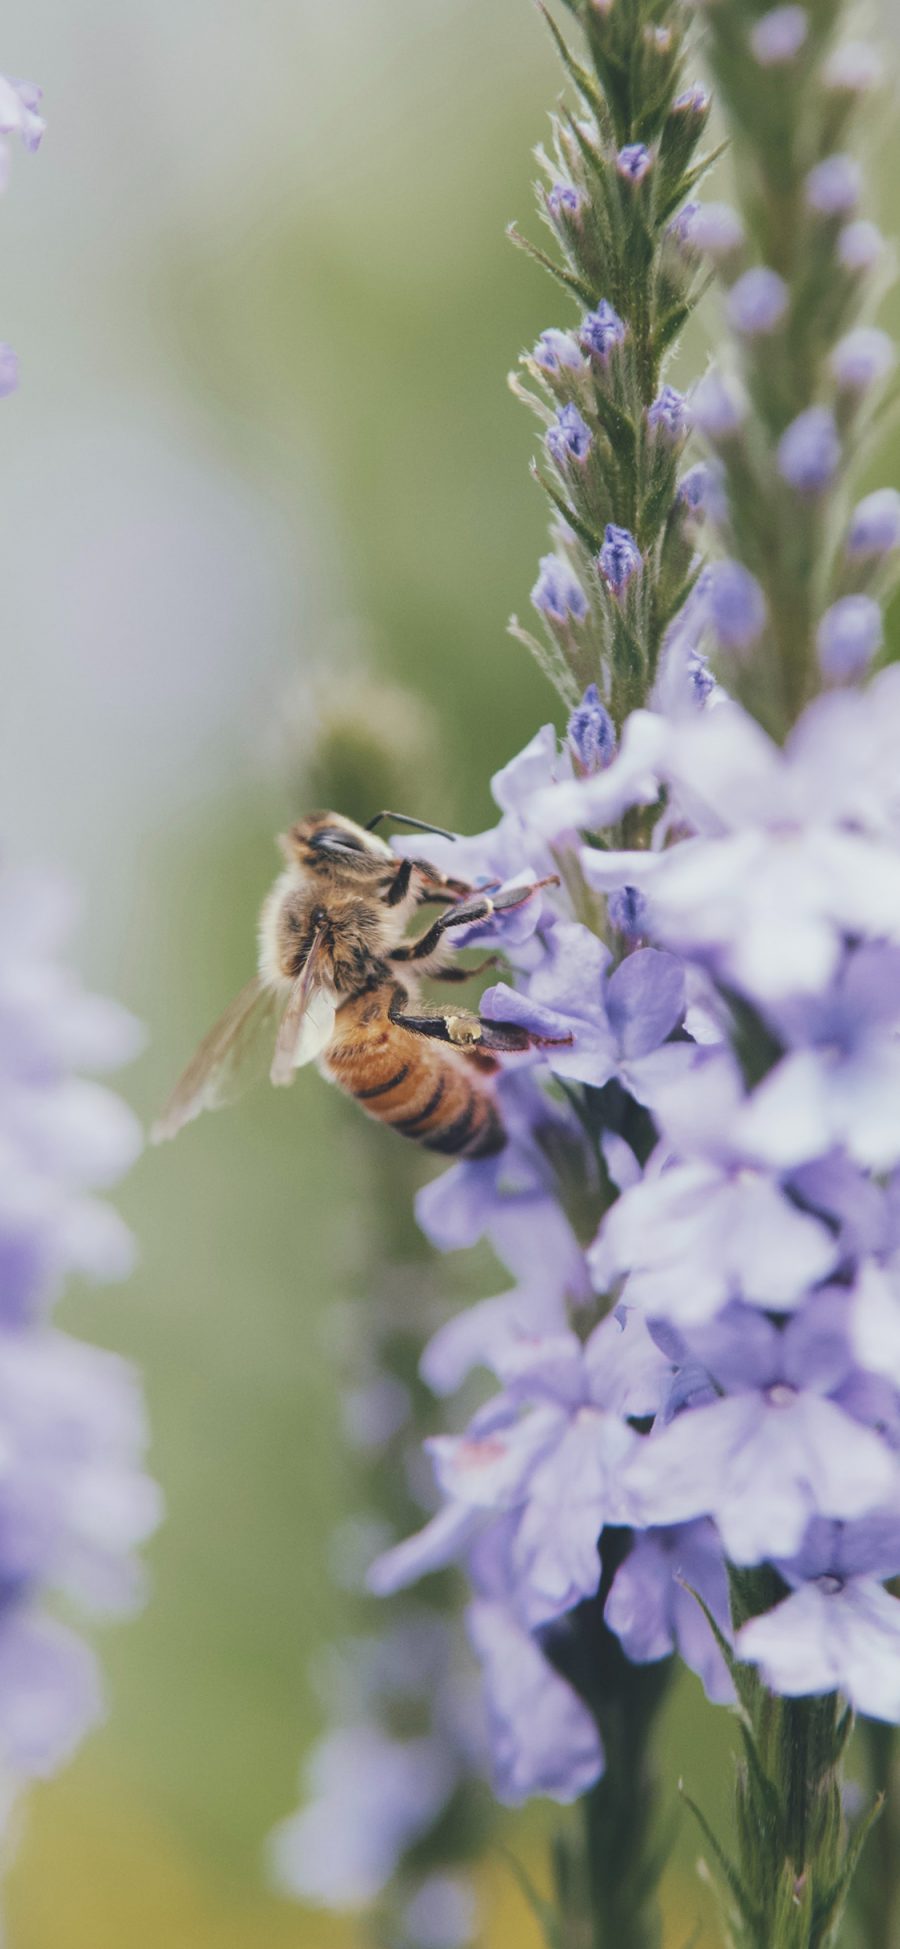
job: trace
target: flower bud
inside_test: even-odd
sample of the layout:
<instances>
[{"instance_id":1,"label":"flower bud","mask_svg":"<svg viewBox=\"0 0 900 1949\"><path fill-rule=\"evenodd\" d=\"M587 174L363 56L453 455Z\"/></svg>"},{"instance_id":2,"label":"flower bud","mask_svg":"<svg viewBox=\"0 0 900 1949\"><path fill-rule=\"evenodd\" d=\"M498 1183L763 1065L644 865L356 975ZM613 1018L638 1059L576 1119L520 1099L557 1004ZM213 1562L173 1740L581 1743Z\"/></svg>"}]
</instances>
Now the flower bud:
<instances>
[{"instance_id":1,"label":"flower bud","mask_svg":"<svg viewBox=\"0 0 900 1949\"><path fill-rule=\"evenodd\" d=\"M590 357L605 365L613 349L624 341L626 334L626 325L607 301L603 299L595 310L586 314L579 335L579 342Z\"/></svg>"},{"instance_id":2,"label":"flower bud","mask_svg":"<svg viewBox=\"0 0 900 1949\"><path fill-rule=\"evenodd\" d=\"M574 222L579 218L585 203L585 198L581 190L569 183L555 182L546 194L547 207L551 215L558 220L565 217Z\"/></svg>"},{"instance_id":3,"label":"flower bud","mask_svg":"<svg viewBox=\"0 0 900 1949\"><path fill-rule=\"evenodd\" d=\"M778 470L785 482L798 493L811 496L822 492L830 484L840 464L841 447L833 414L826 407L814 406L801 413L787 428L778 445Z\"/></svg>"},{"instance_id":4,"label":"flower bud","mask_svg":"<svg viewBox=\"0 0 900 1949\"><path fill-rule=\"evenodd\" d=\"M767 606L763 591L757 580L742 563L729 559L714 564L709 579L709 601L712 626L720 648L742 652L751 648L762 635L767 619Z\"/></svg>"},{"instance_id":5,"label":"flower bud","mask_svg":"<svg viewBox=\"0 0 900 1949\"><path fill-rule=\"evenodd\" d=\"M532 354L535 363L545 371L556 373L563 369L583 370L585 362L575 338L569 333L550 327L541 333Z\"/></svg>"},{"instance_id":6,"label":"flower bud","mask_svg":"<svg viewBox=\"0 0 900 1949\"><path fill-rule=\"evenodd\" d=\"M879 604L870 597L862 594L853 594L840 599L823 616L817 632L817 651L820 668L826 681L836 683L851 681L863 675L883 643L883 618Z\"/></svg>"},{"instance_id":7,"label":"flower bud","mask_svg":"<svg viewBox=\"0 0 900 1949\"><path fill-rule=\"evenodd\" d=\"M836 154L827 157L810 171L806 179L806 197L809 207L818 214L825 217L850 216L857 207L862 189L862 173L857 159L847 154Z\"/></svg>"},{"instance_id":8,"label":"flower bud","mask_svg":"<svg viewBox=\"0 0 900 1949\"><path fill-rule=\"evenodd\" d=\"M689 203L678 214L670 226L670 232L685 249L719 263L738 252L743 246L745 237L744 226L737 212L726 203Z\"/></svg>"},{"instance_id":9,"label":"flower bud","mask_svg":"<svg viewBox=\"0 0 900 1949\"><path fill-rule=\"evenodd\" d=\"M862 272L873 268L884 255L885 245L883 236L876 225L868 219L859 219L843 227L839 234L837 246L838 260L845 269Z\"/></svg>"},{"instance_id":10,"label":"flower bud","mask_svg":"<svg viewBox=\"0 0 900 1949\"><path fill-rule=\"evenodd\" d=\"M755 23L750 36L751 49L758 64L764 68L791 64L806 43L809 29L808 16L803 6L788 4L771 9Z\"/></svg>"},{"instance_id":11,"label":"flower bud","mask_svg":"<svg viewBox=\"0 0 900 1949\"><path fill-rule=\"evenodd\" d=\"M630 943L641 939L647 928L647 905L646 896L638 887L625 886L611 893L608 898L607 909L610 925Z\"/></svg>"},{"instance_id":12,"label":"flower bud","mask_svg":"<svg viewBox=\"0 0 900 1949\"><path fill-rule=\"evenodd\" d=\"M609 588L616 598L620 598L633 578L641 573L643 566L643 559L634 538L628 530L613 524L607 524L604 542L598 558L599 568Z\"/></svg>"},{"instance_id":13,"label":"flower bud","mask_svg":"<svg viewBox=\"0 0 900 1949\"><path fill-rule=\"evenodd\" d=\"M567 736L578 760L585 771L593 773L605 768L615 755L617 741L613 720L600 698L596 684L590 684L585 691L581 704L571 714L567 728Z\"/></svg>"},{"instance_id":14,"label":"flower bud","mask_svg":"<svg viewBox=\"0 0 900 1949\"><path fill-rule=\"evenodd\" d=\"M4 343L0 343L0 398L5 398L17 389L19 382L19 361L18 356L12 347Z\"/></svg>"},{"instance_id":15,"label":"flower bud","mask_svg":"<svg viewBox=\"0 0 900 1949\"><path fill-rule=\"evenodd\" d=\"M832 352L830 363L834 378L842 391L860 394L864 393L887 378L896 363L896 348L889 336L878 328L858 327L840 340Z\"/></svg>"},{"instance_id":16,"label":"flower bud","mask_svg":"<svg viewBox=\"0 0 900 1949\"><path fill-rule=\"evenodd\" d=\"M875 491L863 499L853 511L847 542L847 553L851 560L859 561L889 554L900 546L900 492L892 488L884 488Z\"/></svg>"},{"instance_id":17,"label":"flower bud","mask_svg":"<svg viewBox=\"0 0 900 1949\"><path fill-rule=\"evenodd\" d=\"M749 270L738 280L729 293L727 308L728 319L734 330L746 336L766 335L776 330L786 317L789 300L788 286L778 273L766 266L758 266Z\"/></svg>"},{"instance_id":18,"label":"flower bud","mask_svg":"<svg viewBox=\"0 0 900 1949\"><path fill-rule=\"evenodd\" d=\"M687 401L681 393L671 386L665 386L647 410L647 423L665 444L676 445L687 432L690 422Z\"/></svg>"},{"instance_id":19,"label":"flower bud","mask_svg":"<svg viewBox=\"0 0 900 1949\"><path fill-rule=\"evenodd\" d=\"M588 612L588 603L582 588L568 564L555 554L541 558L539 577L531 592L531 600L535 609L549 621L564 624L572 620L579 622L584 620Z\"/></svg>"},{"instance_id":20,"label":"flower bud","mask_svg":"<svg viewBox=\"0 0 900 1949\"><path fill-rule=\"evenodd\" d=\"M834 50L826 63L823 76L826 86L833 91L856 95L867 94L879 86L884 76L883 64L877 50L867 41L846 42Z\"/></svg>"},{"instance_id":21,"label":"flower bud","mask_svg":"<svg viewBox=\"0 0 900 1949\"><path fill-rule=\"evenodd\" d=\"M746 403L743 395L734 382L725 378L713 367L701 380L691 396L690 406L693 423L711 440L716 441L733 437L740 432L746 417Z\"/></svg>"},{"instance_id":22,"label":"flower bud","mask_svg":"<svg viewBox=\"0 0 900 1949\"><path fill-rule=\"evenodd\" d=\"M636 143L625 146L618 153L616 165L619 175L636 185L640 184L651 170L653 163L652 155L643 144Z\"/></svg>"},{"instance_id":23,"label":"flower bud","mask_svg":"<svg viewBox=\"0 0 900 1949\"><path fill-rule=\"evenodd\" d=\"M567 404L557 410L556 425L550 427L546 436L546 444L549 452L558 465L565 465L567 460L583 461L589 453L594 437L574 404Z\"/></svg>"}]
</instances>

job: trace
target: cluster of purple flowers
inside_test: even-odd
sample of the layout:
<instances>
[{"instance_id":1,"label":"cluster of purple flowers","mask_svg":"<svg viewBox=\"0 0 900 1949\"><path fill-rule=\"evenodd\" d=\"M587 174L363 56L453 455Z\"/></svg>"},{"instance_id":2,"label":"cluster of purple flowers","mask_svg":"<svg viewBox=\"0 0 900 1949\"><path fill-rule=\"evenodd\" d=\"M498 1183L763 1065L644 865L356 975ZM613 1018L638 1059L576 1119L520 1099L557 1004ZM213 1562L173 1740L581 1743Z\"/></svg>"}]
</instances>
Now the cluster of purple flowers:
<instances>
[{"instance_id":1,"label":"cluster of purple flowers","mask_svg":"<svg viewBox=\"0 0 900 1949\"><path fill-rule=\"evenodd\" d=\"M68 1336L52 1323L53 1308L70 1273L101 1281L123 1278L132 1263L132 1241L117 1214L99 1196L129 1167L140 1147L140 1128L120 1100L107 1089L74 1073L117 1066L136 1052L140 1031L124 1009L84 993L56 958L70 918L70 902L60 886L4 870L0 876L0 1346L0 1766L4 1809L25 1780L50 1773L63 1763L102 1708L101 1688L93 1656L81 1639L47 1607L60 1596L93 1616L122 1614L135 1606L143 1586L134 1551L159 1520L158 1491L142 1470L146 1433L139 1381L126 1361Z\"/></svg>"},{"instance_id":2,"label":"cluster of purple flowers","mask_svg":"<svg viewBox=\"0 0 900 1949\"><path fill-rule=\"evenodd\" d=\"M428 1347L422 1369L436 1391L450 1393L478 1363L500 1384L463 1434L429 1442L441 1503L426 1529L380 1558L372 1580L384 1592L452 1560L464 1560L474 1589L470 1636L484 1668L496 1787L503 1798L579 1796L604 1765L595 1721L540 1650L545 1633L599 1590L606 1527L634 1537L606 1600L605 1620L637 1663L678 1649L716 1699L729 1696L730 1680L694 1591L728 1631L726 1565L769 1565L780 1580L781 1601L739 1631L735 1649L784 1694L840 1689L861 1712L900 1721L900 1603L884 1586L900 1569L900 808L896 786L900 672L890 667L864 688L830 688L807 707L782 749L710 680L697 685L683 656L676 683L664 671L654 708L633 714L618 744L596 690L575 713L561 753L549 726L493 782L502 820L490 833L433 848L443 866L490 880L540 876L561 859L564 887L476 930L502 948L516 975L483 996L483 1013L571 1042L519 1062L501 1085L510 1142L497 1159L458 1164L420 1195L419 1222L442 1250L488 1240L513 1277L513 1289L448 1322ZM581 834L615 829L626 807L647 821L649 846L584 845ZM573 1176L606 1214L584 1250L568 1213ZM589 1140L549 1075L586 1110ZM709 617L709 591L691 604L695 626Z\"/></svg>"}]
</instances>

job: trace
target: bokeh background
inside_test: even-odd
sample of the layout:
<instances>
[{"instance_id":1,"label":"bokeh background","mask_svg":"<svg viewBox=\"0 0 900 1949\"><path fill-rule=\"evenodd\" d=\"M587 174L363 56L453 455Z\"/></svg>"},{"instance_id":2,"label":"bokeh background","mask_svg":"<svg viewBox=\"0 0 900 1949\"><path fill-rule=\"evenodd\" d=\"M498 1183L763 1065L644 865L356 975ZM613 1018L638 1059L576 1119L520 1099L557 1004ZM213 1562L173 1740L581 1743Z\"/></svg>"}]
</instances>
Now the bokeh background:
<instances>
[{"instance_id":1,"label":"bokeh background","mask_svg":"<svg viewBox=\"0 0 900 1949\"><path fill-rule=\"evenodd\" d=\"M526 606L546 517L527 470L533 431L504 384L517 352L567 312L551 285L503 240L506 221L530 215L530 153L559 80L545 34L528 0L231 0L7 0L1 66L45 85L49 133L38 158L14 157L15 185L0 211L4 336L22 354L22 391L3 405L0 832L11 857L64 867L84 891L79 965L148 1023L151 1046L123 1087L148 1119L194 1041L252 968L255 910L275 864L271 834L303 803L322 711L369 727L348 760L348 795L366 778L373 721L410 811L465 827L489 820L488 774L554 713L554 701L504 624ZM299 1756L323 1720L311 1669L348 1620L348 1603L329 1574L329 1532L360 1497L360 1467L341 1445L332 1324L377 1276L378 1200L404 1200L427 1164L377 1157L353 1113L309 1073L283 1099L265 1091L140 1162L120 1200L142 1243L141 1271L120 1294L71 1296L65 1323L141 1362L169 1519L150 1551L152 1599L139 1620L104 1637L111 1717L63 1778L34 1795L7 1885L10 1944L23 1949L356 1949L360 1934L265 1891L264 1836L296 1803ZM730 1729L687 1680L667 1726L671 1768L716 1807ZM496 1852L484 1870L485 1949L526 1949L537 1938L521 1898ZM672 1866L673 1949L706 1911L685 1823ZM883 118L874 195L887 228L900 159L897 119ZM487 1262L441 1269L447 1295L492 1290ZM530 1815L506 1837L539 1868L544 1817ZM887 437L876 477L897 479L900 446ZM394 695L400 684L424 700L418 715Z\"/></svg>"}]
</instances>

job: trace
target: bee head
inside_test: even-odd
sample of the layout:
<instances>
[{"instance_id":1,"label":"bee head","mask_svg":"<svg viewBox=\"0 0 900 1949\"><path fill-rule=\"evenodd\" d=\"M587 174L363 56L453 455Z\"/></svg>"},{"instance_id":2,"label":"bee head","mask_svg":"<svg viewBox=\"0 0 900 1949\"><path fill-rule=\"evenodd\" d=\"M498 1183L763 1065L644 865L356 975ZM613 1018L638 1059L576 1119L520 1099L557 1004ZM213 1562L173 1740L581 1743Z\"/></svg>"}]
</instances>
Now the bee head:
<instances>
[{"instance_id":1,"label":"bee head","mask_svg":"<svg viewBox=\"0 0 900 1949\"><path fill-rule=\"evenodd\" d=\"M315 812L307 815L279 837L278 843L287 863L308 867L324 856L333 858L336 864L368 866L374 861L380 863L394 858L390 848L374 834L339 814L331 812Z\"/></svg>"}]
</instances>

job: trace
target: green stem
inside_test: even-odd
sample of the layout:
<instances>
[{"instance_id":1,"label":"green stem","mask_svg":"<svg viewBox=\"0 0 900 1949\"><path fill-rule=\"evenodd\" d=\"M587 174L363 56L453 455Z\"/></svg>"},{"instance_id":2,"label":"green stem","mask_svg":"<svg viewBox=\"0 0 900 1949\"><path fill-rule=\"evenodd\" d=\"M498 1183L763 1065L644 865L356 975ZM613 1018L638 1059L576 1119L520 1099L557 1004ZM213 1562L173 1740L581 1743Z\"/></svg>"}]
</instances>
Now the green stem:
<instances>
[{"instance_id":1,"label":"green stem","mask_svg":"<svg viewBox=\"0 0 900 1949\"><path fill-rule=\"evenodd\" d=\"M854 1892L854 1908L861 1924L861 1937L866 1949L895 1949L900 1937L900 1771L897 1728L880 1721L862 1720L859 1727L859 1737L866 1759L867 1779L873 1798L883 1802L882 1815L873 1833Z\"/></svg>"},{"instance_id":2,"label":"green stem","mask_svg":"<svg viewBox=\"0 0 900 1949\"><path fill-rule=\"evenodd\" d=\"M603 1539L603 1574L599 1594L548 1635L544 1647L552 1662L582 1696L597 1720L607 1758L603 1777L581 1803L581 1834L563 1836L555 1849L556 1890L564 1949L659 1949L661 1930L658 1907L658 1884L667 1849L660 1843L658 1797L654 1749L659 1718L671 1678L671 1660L641 1666L630 1663L602 1618L613 1576L630 1548L630 1532L607 1529Z\"/></svg>"}]
</instances>

